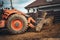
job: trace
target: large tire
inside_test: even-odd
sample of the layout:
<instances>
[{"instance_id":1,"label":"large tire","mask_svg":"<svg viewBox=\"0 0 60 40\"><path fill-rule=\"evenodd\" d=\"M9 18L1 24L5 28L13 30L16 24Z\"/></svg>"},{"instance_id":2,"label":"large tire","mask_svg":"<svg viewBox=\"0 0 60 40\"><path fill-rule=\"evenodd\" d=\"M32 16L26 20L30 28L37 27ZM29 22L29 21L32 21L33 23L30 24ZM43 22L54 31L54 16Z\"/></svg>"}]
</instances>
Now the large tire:
<instances>
[{"instance_id":1,"label":"large tire","mask_svg":"<svg viewBox=\"0 0 60 40\"><path fill-rule=\"evenodd\" d=\"M13 34L17 34L22 33L26 31L28 27L27 24L27 19L22 15L16 14L14 14L10 16L7 21L7 28L9 32Z\"/></svg>"}]
</instances>

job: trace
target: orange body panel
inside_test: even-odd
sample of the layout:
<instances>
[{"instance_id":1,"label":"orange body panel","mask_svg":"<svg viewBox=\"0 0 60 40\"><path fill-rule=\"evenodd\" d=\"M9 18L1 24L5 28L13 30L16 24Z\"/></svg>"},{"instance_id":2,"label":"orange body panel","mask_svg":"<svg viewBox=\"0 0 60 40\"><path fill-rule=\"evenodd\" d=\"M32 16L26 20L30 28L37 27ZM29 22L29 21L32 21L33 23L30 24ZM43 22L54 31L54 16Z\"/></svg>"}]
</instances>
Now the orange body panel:
<instances>
[{"instance_id":1,"label":"orange body panel","mask_svg":"<svg viewBox=\"0 0 60 40\"><path fill-rule=\"evenodd\" d=\"M2 20L0 22L0 28L1 28L5 27L5 22L6 21Z\"/></svg>"},{"instance_id":2,"label":"orange body panel","mask_svg":"<svg viewBox=\"0 0 60 40\"><path fill-rule=\"evenodd\" d=\"M28 18L28 22L29 24L32 20L32 22L37 22L31 17Z\"/></svg>"},{"instance_id":3,"label":"orange body panel","mask_svg":"<svg viewBox=\"0 0 60 40\"><path fill-rule=\"evenodd\" d=\"M31 20L34 24L36 21L31 17L29 17L28 20L29 25L27 26L31 26L29 27L34 28L35 27L31 22Z\"/></svg>"}]
</instances>

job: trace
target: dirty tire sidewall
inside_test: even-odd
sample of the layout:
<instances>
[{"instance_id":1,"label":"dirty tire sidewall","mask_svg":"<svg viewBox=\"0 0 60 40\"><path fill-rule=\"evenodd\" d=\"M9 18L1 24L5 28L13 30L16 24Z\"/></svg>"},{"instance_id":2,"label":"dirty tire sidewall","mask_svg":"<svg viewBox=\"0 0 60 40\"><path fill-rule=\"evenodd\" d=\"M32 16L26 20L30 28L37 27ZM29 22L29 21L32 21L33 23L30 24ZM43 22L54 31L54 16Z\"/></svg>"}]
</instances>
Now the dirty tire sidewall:
<instances>
[{"instance_id":1,"label":"dirty tire sidewall","mask_svg":"<svg viewBox=\"0 0 60 40\"><path fill-rule=\"evenodd\" d=\"M27 26L27 19L22 15L16 14L14 14L10 16L7 21L7 27L8 31L12 34L17 34L22 33L26 31L28 27ZM22 21L23 22L23 26L21 30L16 31L11 28L11 21L15 19L18 19Z\"/></svg>"}]
</instances>

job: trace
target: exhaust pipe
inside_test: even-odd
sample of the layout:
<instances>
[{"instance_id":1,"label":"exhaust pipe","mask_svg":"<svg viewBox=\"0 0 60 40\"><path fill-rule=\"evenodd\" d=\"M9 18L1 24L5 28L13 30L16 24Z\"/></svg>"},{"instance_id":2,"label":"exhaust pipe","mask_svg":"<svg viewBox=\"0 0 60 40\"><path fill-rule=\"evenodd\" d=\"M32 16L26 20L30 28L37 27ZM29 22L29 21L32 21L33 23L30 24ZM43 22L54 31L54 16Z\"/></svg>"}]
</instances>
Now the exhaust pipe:
<instances>
[{"instance_id":1,"label":"exhaust pipe","mask_svg":"<svg viewBox=\"0 0 60 40\"><path fill-rule=\"evenodd\" d=\"M13 7L12 0L10 0L11 5L11 9L13 9Z\"/></svg>"}]
</instances>

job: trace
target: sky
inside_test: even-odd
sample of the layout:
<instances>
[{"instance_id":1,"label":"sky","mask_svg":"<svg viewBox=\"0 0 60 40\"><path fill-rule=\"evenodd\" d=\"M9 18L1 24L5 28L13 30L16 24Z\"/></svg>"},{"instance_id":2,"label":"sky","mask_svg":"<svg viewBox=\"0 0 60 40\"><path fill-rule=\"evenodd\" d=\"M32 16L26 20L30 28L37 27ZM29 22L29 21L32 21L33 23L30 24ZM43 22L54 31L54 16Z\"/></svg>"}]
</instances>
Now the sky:
<instances>
[{"instance_id":1,"label":"sky","mask_svg":"<svg viewBox=\"0 0 60 40\"><path fill-rule=\"evenodd\" d=\"M36 0L12 0L13 4L13 7L20 11L25 12L23 13L27 13L27 10L23 7L25 7L35 1ZM4 2L4 7L10 7L10 0L3 0Z\"/></svg>"}]
</instances>

